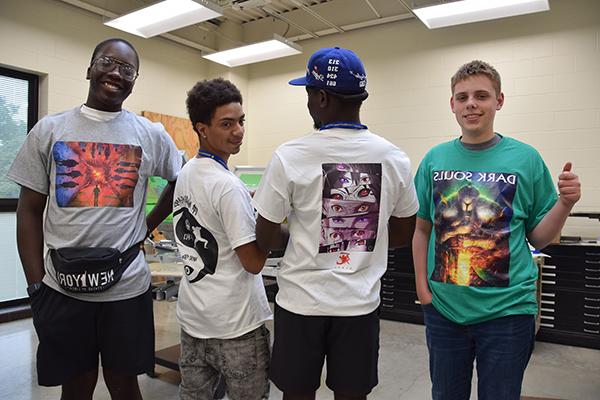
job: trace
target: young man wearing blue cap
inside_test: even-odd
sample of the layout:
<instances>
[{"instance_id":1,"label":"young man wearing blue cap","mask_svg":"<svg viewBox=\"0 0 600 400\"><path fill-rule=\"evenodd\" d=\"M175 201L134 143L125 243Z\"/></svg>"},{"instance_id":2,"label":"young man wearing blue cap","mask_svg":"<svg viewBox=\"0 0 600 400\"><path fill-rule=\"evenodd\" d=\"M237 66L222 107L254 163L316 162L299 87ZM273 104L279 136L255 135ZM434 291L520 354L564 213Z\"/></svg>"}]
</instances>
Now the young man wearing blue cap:
<instances>
[{"instance_id":1,"label":"young man wearing blue cap","mask_svg":"<svg viewBox=\"0 0 600 400\"><path fill-rule=\"evenodd\" d=\"M519 400L523 375L533 349L535 330L537 268L532 259L527 240L536 248L543 248L559 233L572 207L580 198L579 177L570 171L571 163L566 164L558 182L559 198L551 176L539 153L530 146L494 132L494 119L504 102L499 73L490 64L476 60L462 66L451 79L451 108L461 129L461 137L434 147L425 156L416 174L415 180L420 204L413 244L413 253L418 297L423 307L430 361L433 400L469 399L473 366L476 359L479 400Z\"/></svg>"},{"instance_id":2,"label":"young man wearing blue cap","mask_svg":"<svg viewBox=\"0 0 600 400\"><path fill-rule=\"evenodd\" d=\"M256 229L259 246L266 250L280 234L280 225L287 217L290 237L278 276L279 289L275 307L275 337L270 375L275 385L283 391L285 400L313 399L319 386L323 362L327 358L327 386L334 391L336 399L364 399L378 383L377 368L379 341L379 324L378 315L380 279L386 270L388 247L408 245L412 236L418 203L412 180L410 162L405 153L386 140L372 133L360 122L360 107L368 95L366 91L366 75L362 62L353 51L335 47L321 49L309 58L306 76L290 81L291 85L306 86L309 112L314 122L315 131L299 139L288 142L278 148L269 164L252 201L259 214Z\"/></svg>"}]
</instances>

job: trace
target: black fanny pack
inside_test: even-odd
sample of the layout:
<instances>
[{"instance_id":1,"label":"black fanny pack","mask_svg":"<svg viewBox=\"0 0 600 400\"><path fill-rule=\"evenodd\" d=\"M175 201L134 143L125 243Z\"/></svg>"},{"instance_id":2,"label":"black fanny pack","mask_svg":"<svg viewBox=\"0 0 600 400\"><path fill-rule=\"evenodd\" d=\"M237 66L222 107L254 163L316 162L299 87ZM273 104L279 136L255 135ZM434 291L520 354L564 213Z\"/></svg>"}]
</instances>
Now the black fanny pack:
<instances>
[{"instance_id":1,"label":"black fanny pack","mask_svg":"<svg viewBox=\"0 0 600 400\"><path fill-rule=\"evenodd\" d=\"M50 254L56 273L56 278L60 286L67 291L78 293L95 293L107 290L120 280L123 273L138 255L141 243L137 243L122 253L116 249L100 247L96 248L78 247L69 247L58 249L51 249Z\"/></svg>"}]
</instances>

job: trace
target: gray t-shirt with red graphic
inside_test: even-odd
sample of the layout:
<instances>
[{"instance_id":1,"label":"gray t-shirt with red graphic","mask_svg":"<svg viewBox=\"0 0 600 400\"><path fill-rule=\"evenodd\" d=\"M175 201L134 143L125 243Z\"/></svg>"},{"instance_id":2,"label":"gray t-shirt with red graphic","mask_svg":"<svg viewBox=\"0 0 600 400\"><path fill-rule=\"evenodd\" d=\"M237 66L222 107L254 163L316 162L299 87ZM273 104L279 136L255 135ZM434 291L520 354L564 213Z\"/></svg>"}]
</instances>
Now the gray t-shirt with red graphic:
<instances>
[{"instance_id":1,"label":"gray t-shirt with red graphic","mask_svg":"<svg viewBox=\"0 0 600 400\"><path fill-rule=\"evenodd\" d=\"M29 133L6 176L20 185L48 196L44 218L45 262L46 273L43 282L52 288L72 297L88 301L116 301L134 297L146 291L150 284L150 273L142 251L124 272L119 282L104 292L96 293L74 293L63 290L57 282L57 275L48 250L69 247L111 247L123 252L144 239L147 228L145 222L145 202L148 177L159 176L169 181L175 180L181 167L181 158L175 145L163 126L124 110L108 121L100 121L91 119L78 108L46 117L39 121Z\"/></svg>"}]
</instances>

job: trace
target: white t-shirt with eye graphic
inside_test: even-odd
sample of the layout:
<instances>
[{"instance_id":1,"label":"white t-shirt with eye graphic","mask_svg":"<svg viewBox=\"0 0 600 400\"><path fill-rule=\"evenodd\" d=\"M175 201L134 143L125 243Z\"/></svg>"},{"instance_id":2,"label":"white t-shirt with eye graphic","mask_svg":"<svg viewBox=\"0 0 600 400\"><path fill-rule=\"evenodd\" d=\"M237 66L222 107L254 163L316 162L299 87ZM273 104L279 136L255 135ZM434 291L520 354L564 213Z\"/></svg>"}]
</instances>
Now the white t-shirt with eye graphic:
<instances>
[{"instance_id":1,"label":"white t-shirt with eye graphic","mask_svg":"<svg viewBox=\"0 0 600 400\"><path fill-rule=\"evenodd\" d=\"M194 158L185 164L178 178L174 196L173 219L175 237L184 265L184 277L181 281L177 306L177 317L182 329L192 337L228 339L240 336L258 327L272 316L267 300L261 275L253 275L244 269L234 249L255 240L255 218L248 191L239 179L214 160L207 158Z\"/></svg>"},{"instance_id":2,"label":"white t-shirt with eye graphic","mask_svg":"<svg viewBox=\"0 0 600 400\"><path fill-rule=\"evenodd\" d=\"M279 223L288 218L290 237L278 274L279 291L276 300L281 307L298 314L343 316L362 315L372 312L379 306L380 279L387 267L388 236L388 221L391 216L402 218L414 215L419 208L411 173L410 161L404 152L388 141L366 130L342 129L336 128L316 132L284 144L277 149L265 172L252 202L260 215L271 222Z\"/></svg>"}]
</instances>

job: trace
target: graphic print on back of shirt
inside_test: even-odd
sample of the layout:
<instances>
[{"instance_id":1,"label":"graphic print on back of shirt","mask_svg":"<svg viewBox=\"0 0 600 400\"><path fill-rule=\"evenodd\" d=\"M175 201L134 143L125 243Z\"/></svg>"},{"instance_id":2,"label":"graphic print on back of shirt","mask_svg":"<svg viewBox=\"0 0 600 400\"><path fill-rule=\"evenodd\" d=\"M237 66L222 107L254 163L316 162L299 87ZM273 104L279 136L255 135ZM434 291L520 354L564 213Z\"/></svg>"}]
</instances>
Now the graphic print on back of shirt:
<instances>
[{"instance_id":1,"label":"graphic print on back of shirt","mask_svg":"<svg viewBox=\"0 0 600 400\"><path fill-rule=\"evenodd\" d=\"M517 175L497 172L453 171L433 171L433 195L435 211L435 267L432 277L433 281L465 286L480 287L507 287L509 283L510 252L509 247L510 225L513 214L512 204L515 194L517 182Z\"/></svg>"},{"instance_id":2,"label":"graphic print on back of shirt","mask_svg":"<svg viewBox=\"0 0 600 400\"><path fill-rule=\"evenodd\" d=\"M377 236L381 182L381 164L371 163L354 164L336 163L322 164L323 182L321 233L319 253L341 253L338 259L338 265L347 263L350 259L350 252L370 252L374 249Z\"/></svg>"},{"instance_id":3,"label":"graphic print on back of shirt","mask_svg":"<svg viewBox=\"0 0 600 400\"><path fill-rule=\"evenodd\" d=\"M134 192L139 176L139 169L141 164L142 150L140 146L94 142L71 142L59 141L54 144L52 153L56 167L55 192L58 207L133 207Z\"/></svg>"},{"instance_id":4,"label":"graphic print on back of shirt","mask_svg":"<svg viewBox=\"0 0 600 400\"><path fill-rule=\"evenodd\" d=\"M173 217L175 229L175 235L181 244L194 250L194 253L200 257L202 267L194 266L199 264L197 256L183 253L181 257L184 262L184 270L186 277L190 283L197 282L206 276L214 274L216 270L218 258L218 245L216 240L212 234L205 228L201 226L194 216L198 212L198 208L190 202L188 196L182 196L181 198L177 198L174 203L174 208ZM188 206L180 206L184 204Z\"/></svg>"}]
</instances>

